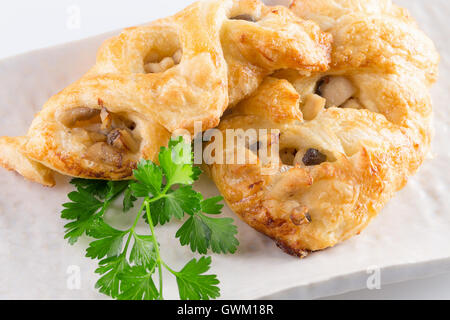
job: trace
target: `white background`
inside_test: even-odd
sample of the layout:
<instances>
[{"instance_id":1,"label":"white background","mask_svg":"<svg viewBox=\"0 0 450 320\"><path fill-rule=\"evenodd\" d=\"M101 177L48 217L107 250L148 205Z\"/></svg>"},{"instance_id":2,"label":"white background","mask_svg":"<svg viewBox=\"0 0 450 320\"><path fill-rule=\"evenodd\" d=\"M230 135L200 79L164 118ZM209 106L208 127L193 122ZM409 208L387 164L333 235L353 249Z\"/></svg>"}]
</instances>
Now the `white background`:
<instances>
[{"instance_id":1,"label":"white background","mask_svg":"<svg viewBox=\"0 0 450 320\"><path fill-rule=\"evenodd\" d=\"M30 0L16 0L14 1L1 1L0 8L0 31L1 43L0 58L3 58L36 49L84 38L101 33L143 23L173 13L182 8L192 1L186 0L168 0L164 1L148 0L43 0L36 1ZM412 299L429 299L433 298L450 299L450 275L444 275L425 280L419 280L386 286L379 290L368 290L349 293L331 298L378 299L382 298L393 299L399 298Z\"/></svg>"}]
</instances>

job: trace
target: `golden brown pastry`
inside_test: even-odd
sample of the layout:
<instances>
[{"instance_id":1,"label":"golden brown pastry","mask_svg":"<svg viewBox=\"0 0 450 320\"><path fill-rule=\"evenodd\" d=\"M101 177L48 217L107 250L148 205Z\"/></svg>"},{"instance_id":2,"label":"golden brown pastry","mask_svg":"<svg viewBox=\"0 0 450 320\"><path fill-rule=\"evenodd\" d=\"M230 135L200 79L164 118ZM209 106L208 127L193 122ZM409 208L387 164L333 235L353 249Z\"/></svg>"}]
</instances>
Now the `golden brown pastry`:
<instances>
[{"instance_id":1,"label":"golden brown pastry","mask_svg":"<svg viewBox=\"0 0 450 320\"><path fill-rule=\"evenodd\" d=\"M309 252L327 248L360 233L395 193L405 185L409 176L417 171L428 151L431 135L430 121L432 110L429 87L436 79L438 56L433 44L417 27L406 11L385 0L296 0L291 9L304 19L313 19L334 36L331 70L305 77L295 71L284 70L266 79L254 95L241 103L220 122L219 129L225 134L226 129L278 129L281 135L258 136L259 142L251 141L232 150L224 149L225 154L247 154L247 164L212 164L209 168L210 174L232 209L251 226L275 240L280 247L290 254L303 257ZM270 150L279 146L279 154L272 158L263 158L258 151L266 147ZM263 171L278 161L282 164L270 176Z\"/></svg>"},{"instance_id":2,"label":"golden brown pastry","mask_svg":"<svg viewBox=\"0 0 450 320\"><path fill-rule=\"evenodd\" d=\"M27 157L20 151L23 147L22 144L27 140L23 137L12 138L5 137L0 139L0 148L2 155L0 158L0 165L9 170L17 170L18 173L32 181L51 187L55 185L51 170L39 163Z\"/></svg>"},{"instance_id":3,"label":"golden brown pastry","mask_svg":"<svg viewBox=\"0 0 450 320\"><path fill-rule=\"evenodd\" d=\"M178 129L186 129L192 132L195 121L201 121L203 130L216 126L224 110L230 105L234 105L254 91L265 77L276 70L288 68L308 72L324 70L328 68L331 36L321 31L315 23L303 21L284 7L267 7L257 0L215 0L198 2L172 17L157 21L145 26L127 29L120 35L105 42L99 51L96 65L81 79L50 99L33 122L26 138L2 138L0 143L17 152L7 152L0 148L0 161L26 177L36 181L48 181L36 171L31 174L22 167L22 163L39 163L62 174L79 177L117 180L129 178L139 158L154 159L160 147L167 143L172 132ZM13 161L10 155L21 156L20 161Z\"/></svg>"}]
</instances>

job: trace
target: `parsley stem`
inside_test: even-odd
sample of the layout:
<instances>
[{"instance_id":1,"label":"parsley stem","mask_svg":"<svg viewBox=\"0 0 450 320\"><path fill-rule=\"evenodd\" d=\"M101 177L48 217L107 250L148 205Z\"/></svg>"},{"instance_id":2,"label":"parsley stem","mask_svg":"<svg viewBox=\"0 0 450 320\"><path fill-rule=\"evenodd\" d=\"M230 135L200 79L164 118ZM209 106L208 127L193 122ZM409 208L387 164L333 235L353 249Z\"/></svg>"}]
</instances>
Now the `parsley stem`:
<instances>
[{"instance_id":1,"label":"parsley stem","mask_svg":"<svg viewBox=\"0 0 450 320\"><path fill-rule=\"evenodd\" d=\"M178 273L179 272L177 272L172 269L163 261L161 261L164 267L171 273L176 276Z\"/></svg>"},{"instance_id":2,"label":"parsley stem","mask_svg":"<svg viewBox=\"0 0 450 320\"><path fill-rule=\"evenodd\" d=\"M113 198L106 200L103 204L103 205L101 209L98 213L97 215L98 217L102 217L108 209L112 202Z\"/></svg>"},{"instance_id":3,"label":"parsley stem","mask_svg":"<svg viewBox=\"0 0 450 320\"><path fill-rule=\"evenodd\" d=\"M132 237L134 237L135 233L134 231L141 215L143 210L145 206L145 201L144 201L141 206L133 224L131 228L128 230L129 234L126 244L123 251L125 254L127 251Z\"/></svg>"},{"instance_id":4,"label":"parsley stem","mask_svg":"<svg viewBox=\"0 0 450 320\"><path fill-rule=\"evenodd\" d=\"M146 201L149 203L153 203L167 196L166 195L166 194L168 190L165 190L169 188L166 187L161 194L160 194L156 197L149 199L151 198L147 198Z\"/></svg>"},{"instance_id":5,"label":"parsley stem","mask_svg":"<svg viewBox=\"0 0 450 320\"><path fill-rule=\"evenodd\" d=\"M135 230L133 229L135 229L140 217L141 217L141 215L146 205L145 202L147 201L144 201L141 206L138 213L133 225L130 230L133 231Z\"/></svg>"},{"instance_id":6,"label":"parsley stem","mask_svg":"<svg viewBox=\"0 0 450 320\"><path fill-rule=\"evenodd\" d=\"M162 269L161 265L163 262L160 255L159 247L154 230L154 227L152 219L150 213L150 199L147 197L144 202L146 207L146 213L148 221L151 231L152 235L151 235L155 249L156 254L157 258L156 262L158 266L159 282L159 299L163 301L163 286Z\"/></svg>"},{"instance_id":7,"label":"parsley stem","mask_svg":"<svg viewBox=\"0 0 450 320\"><path fill-rule=\"evenodd\" d=\"M114 193L108 192L111 193L107 195L102 207L98 214L99 217L103 216L105 212L109 209L109 207L114 200L123 193L124 188L118 190Z\"/></svg>"},{"instance_id":8,"label":"parsley stem","mask_svg":"<svg viewBox=\"0 0 450 320\"><path fill-rule=\"evenodd\" d=\"M130 242L133 235L133 233L131 232L129 232L128 238L125 246L122 252L122 254L126 255L125 254L127 253Z\"/></svg>"}]
</instances>

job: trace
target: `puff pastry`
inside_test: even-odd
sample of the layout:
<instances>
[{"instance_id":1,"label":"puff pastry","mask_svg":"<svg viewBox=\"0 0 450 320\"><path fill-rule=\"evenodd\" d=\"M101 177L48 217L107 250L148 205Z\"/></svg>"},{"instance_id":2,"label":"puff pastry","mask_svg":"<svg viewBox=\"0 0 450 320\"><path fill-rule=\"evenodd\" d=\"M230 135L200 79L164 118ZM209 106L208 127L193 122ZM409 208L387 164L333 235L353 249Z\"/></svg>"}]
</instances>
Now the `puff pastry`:
<instances>
[{"instance_id":1,"label":"puff pastry","mask_svg":"<svg viewBox=\"0 0 450 320\"><path fill-rule=\"evenodd\" d=\"M279 129L280 136L259 137L259 144L247 143L235 150L224 149L224 153L248 154L247 164L210 164L209 172L231 208L252 227L274 239L280 248L293 255L303 257L309 252L327 248L360 233L395 193L405 185L409 176L417 171L428 151L431 137L430 121L432 110L429 88L436 78L439 57L432 42L418 28L406 11L394 5L388 0L295 0L291 9L302 18L313 20L334 37L330 70L306 76L290 70L281 71L266 79L254 95L242 102L220 122L219 129L224 132L228 129ZM260 157L258 151L263 139L269 149L279 145L279 155L269 161ZM263 174L263 169L277 161L283 164L271 175Z\"/></svg>"},{"instance_id":2,"label":"puff pastry","mask_svg":"<svg viewBox=\"0 0 450 320\"><path fill-rule=\"evenodd\" d=\"M81 79L50 99L34 120L26 137L0 139L0 144L8 148L0 148L0 163L35 181L51 185L47 170L27 170L23 165L40 165L69 176L116 180L129 178L139 158L154 159L161 146L167 143L172 133L180 128L193 131L194 121L201 121L203 130L216 126L226 108L235 104L253 92L266 76L280 69L295 69L306 73L325 70L329 63L331 37L320 30L315 23L301 20L285 7L268 7L256 0L215 0L197 2L174 16L154 22L145 26L126 29L122 34L105 42L99 51L96 65Z\"/></svg>"}]
</instances>

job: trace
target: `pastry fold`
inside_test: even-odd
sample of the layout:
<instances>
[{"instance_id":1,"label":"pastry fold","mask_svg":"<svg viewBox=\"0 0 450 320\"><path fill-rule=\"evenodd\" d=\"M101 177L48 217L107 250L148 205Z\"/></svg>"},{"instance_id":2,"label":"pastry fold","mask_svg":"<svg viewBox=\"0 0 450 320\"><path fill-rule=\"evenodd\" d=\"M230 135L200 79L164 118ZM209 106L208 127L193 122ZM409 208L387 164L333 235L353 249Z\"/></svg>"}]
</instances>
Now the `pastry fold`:
<instances>
[{"instance_id":1,"label":"pastry fold","mask_svg":"<svg viewBox=\"0 0 450 320\"><path fill-rule=\"evenodd\" d=\"M20 144L13 143L7 138L0 138L0 143L16 150L23 158L63 174L76 177L115 180L130 178L137 161L142 158L154 160L161 146L166 145L172 133L180 129L186 129L193 133L195 121L201 121L203 130L215 127L226 108L234 105L254 92L265 77L277 70L290 68L307 73L327 70L330 57L331 37L312 22L301 20L285 7L269 7L256 0L210 0L197 2L174 16L156 21L148 25L127 29L120 35L105 42L99 50L96 65L79 80L51 98L34 120L26 136L20 139ZM37 179L21 166L25 161L14 162L10 152L0 149L0 160L26 177L36 181L45 181L44 174Z\"/></svg>"}]
</instances>

